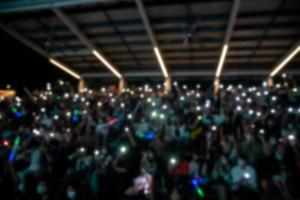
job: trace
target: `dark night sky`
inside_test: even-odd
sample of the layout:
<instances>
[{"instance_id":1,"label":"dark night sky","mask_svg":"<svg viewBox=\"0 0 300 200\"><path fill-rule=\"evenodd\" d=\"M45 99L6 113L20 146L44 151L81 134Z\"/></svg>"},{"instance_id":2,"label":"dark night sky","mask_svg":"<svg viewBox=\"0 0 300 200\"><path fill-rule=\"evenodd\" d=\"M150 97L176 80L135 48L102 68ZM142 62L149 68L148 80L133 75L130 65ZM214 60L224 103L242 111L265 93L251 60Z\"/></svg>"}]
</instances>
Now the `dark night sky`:
<instances>
[{"instance_id":1,"label":"dark night sky","mask_svg":"<svg viewBox=\"0 0 300 200\"><path fill-rule=\"evenodd\" d=\"M0 74L0 89L5 87L6 84L10 84L14 88L19 90L24 86L30 88L39 88L45 86L46 82L50 82L61 78L61 79L70 81L75 84L78 81L75 81L59 69L50 64L47 59L41 56L33 51L29 48L13 38L0 29L0 51L1 55Z\"/></svg>"}]
</instances>

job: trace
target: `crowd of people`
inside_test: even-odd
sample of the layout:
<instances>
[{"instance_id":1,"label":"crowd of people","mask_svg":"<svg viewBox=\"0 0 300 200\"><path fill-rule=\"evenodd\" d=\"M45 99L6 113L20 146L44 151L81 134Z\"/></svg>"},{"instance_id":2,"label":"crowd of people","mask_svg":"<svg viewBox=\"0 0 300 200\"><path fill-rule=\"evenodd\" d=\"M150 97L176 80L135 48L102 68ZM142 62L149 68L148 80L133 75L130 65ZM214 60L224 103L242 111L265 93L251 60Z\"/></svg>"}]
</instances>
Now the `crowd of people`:
<instances>
[{"instance_id":1,"label":"crowd of people","mask_svg":"<svg viewBox=\"0 0 300 200\"><path fill-rule=\"evenodd\" d=\"M299 137L300 123L300 88L294 78L284 75L270 87L264 82L257 86L222 84L217 95L212 88L205 89L199 84L189 85L173 82L171 91L164 93L162 85L153 85L133 86L120 91L113 87L103 87L96 90L85 89L78 93L69 83L60 80L54 83L47 83L45 89L32 91L10 99L0 98L0 191L1 199L36 200L66 200L147 199L152 200L241 199L282 199L286 200L299 199L300 173Z\"/></svg>"}]
</instances>

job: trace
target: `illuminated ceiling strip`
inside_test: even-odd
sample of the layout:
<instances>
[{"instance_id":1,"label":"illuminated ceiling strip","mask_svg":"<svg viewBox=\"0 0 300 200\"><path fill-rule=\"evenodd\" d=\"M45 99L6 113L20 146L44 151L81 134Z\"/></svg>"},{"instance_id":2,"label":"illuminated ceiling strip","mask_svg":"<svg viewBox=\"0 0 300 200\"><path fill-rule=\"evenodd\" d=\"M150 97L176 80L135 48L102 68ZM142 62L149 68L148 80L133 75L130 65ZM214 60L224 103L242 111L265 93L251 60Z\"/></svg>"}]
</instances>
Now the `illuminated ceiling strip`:
<instances>
[{"instance_id":1,"label":"illuminated ceiling strip","mask_svg":"<svg viewBox=\"0 0 300 200\"><path fill-rule=\"evenodd\" d=\"M222 49L222 52L219 61L217 69L215 76L216 79L220 77L222 72L223 67L225 62L226 57L229 46L230 39L231 37L235 22L236 22L238 12L240 4L240 0L235 0L233 4L232 11L231 9L230 17L226 32Z\"/></svg>"},{"instance_id":2,"label":"illuminated ceiling strip","mask_svg":"<svg viewBox=\"0 0 300 200\"><path fill-rule=\"evenodd\" d=\"M280 63L276 65L275 69L270 73L270 76L273 77L286 66L287 63L293 59L300 50L300 43L299 45L295 45L297 46L283 59Z\"/></svg>"},{"instance_id":3,"label":"illuminated ceiling strip","mask_svg":"<svg viewBox=\"0 0 300 200\"><path fill-rule=\"evenodd\" d=\"M64 24L79 38L81 42L85 44L90 51L108 68L110 70L120 79L122 78L122 76L116 69L116 68L111 65L107 59L106 59L99 53L100 51L96 49L96 48L90 41L86 36L71 19L68 18L66 14L59 9L54 7L52 9L53 11Z\"/></svg>"},{"instance_id":4,"label":"illuminated ceiling strip","mask_svg":"<svg viewBox=\"0 0 300 200\"><path fill-rule=\"evenodd\" d=\"M154 47L154 51L159 63L161 68L163 72L164 77L167 78L168 78L169 75L168 75L165 64L163 60L160 52L158 47L156 47L158 46Z\"/></svg>"},{"instance_id":5,"label":"illuminated ceiling strip","mask_svg":"<svg viewBox=\"0 0 300 200\"><path fill-rule=\"evenodd\" d=\"M96 51L98 50L92 50L92 52L103 64L107 67L120 79L122 78L122 76L109 62L98 52Z\"/></svg>"},{"instance_id":6,"label":"illuminated ceiling strip","mask_svg":"<svg viewBox=\"0 0 300 200\"><path fill-rule=\"evenodd\" d=\"M163 60L162 55L158 46L158 44L154 34L148 17L145 10L142 0L135 0L138 10L143 22L145 28L152 45L157 59L159 63L161 69L165 78L168 78L169 76L166 65L165 64Z\"/></svg>"},{"instance_id":7,"label":"illuminated ceiling strip","mask_svg":"<svg viewBox=\"0 0 300 200\"><path fill-rule=\"evenodd\" d=\"M221 55L218 66L216 73L216 78L219 78L221 74L222 69L224 64L225 59L228 49L228 44L225 44L223 47Z\"/></svg>"},{"instance_id":8,"label":"illuminated ceiling strip","mask_svg":"<svg viewBox=\"0 0 300 200\"><path fill-rule=\"evenodd\" d=\"M57 61L52 58L50 58L49 61L51 63L65 72L77 79L81 79L81 76L67 67Z\"/></svg>"}]
</instances>

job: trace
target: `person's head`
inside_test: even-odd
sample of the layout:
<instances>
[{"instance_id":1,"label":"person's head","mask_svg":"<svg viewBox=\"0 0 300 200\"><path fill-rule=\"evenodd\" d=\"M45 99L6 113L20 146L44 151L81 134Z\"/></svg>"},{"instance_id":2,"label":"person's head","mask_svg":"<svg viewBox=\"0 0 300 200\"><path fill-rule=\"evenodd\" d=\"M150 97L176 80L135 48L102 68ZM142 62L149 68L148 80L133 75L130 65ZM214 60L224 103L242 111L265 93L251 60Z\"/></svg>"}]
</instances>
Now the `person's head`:
<instances>
[{"instance_id":1,"label":"person's head","mask_svg":"<svg viewBox=\"0 0 300 200\"><path fill-rule=\"evenodd\" d=\"M75 188L73 186L69 185L67 188L66 193L67 198L71 200L72 200L76 199L76 195L77 195Z\"/></svg>"},{"instance_id":2,"label":"person's head","mask_svg":"<svg viewBox=\"0 0 300 200\"><path fill-rule=\"evenodd\" d=\"M45 195L47 192L47 187L44 181L40 181L37 185L36 190L37 194L40 195Z\"/></svg>"}]
</instances>

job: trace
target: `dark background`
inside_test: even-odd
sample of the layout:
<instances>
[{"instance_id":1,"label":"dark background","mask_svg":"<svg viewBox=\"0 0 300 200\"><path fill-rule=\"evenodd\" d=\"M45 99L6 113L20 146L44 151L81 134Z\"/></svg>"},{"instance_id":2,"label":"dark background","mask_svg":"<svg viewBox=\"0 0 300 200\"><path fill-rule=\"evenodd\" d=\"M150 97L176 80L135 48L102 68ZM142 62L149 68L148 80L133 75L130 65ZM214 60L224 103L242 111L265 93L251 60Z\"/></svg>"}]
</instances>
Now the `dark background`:
<instances>
[{"instance_id":1,"label":"dark background","mask_svg":"<svg viewBox=\"0 0 300 200\"><path fill-rule=\"evenodd\" d=\"M17 89L17 91L21 91L24 86L30 89L39 88L44 88L47 82L51 82L60 79L68 81L75 85L77 84L77 81L57 68L53 65L49 63L47 59L41 56L33 51L29 48L24 45L20 42L16 40L0 29L0 55L1 60L0 67L0 89L6 88L7 83L11 85L13 89Z\"/></svg>"}]
</instances>

